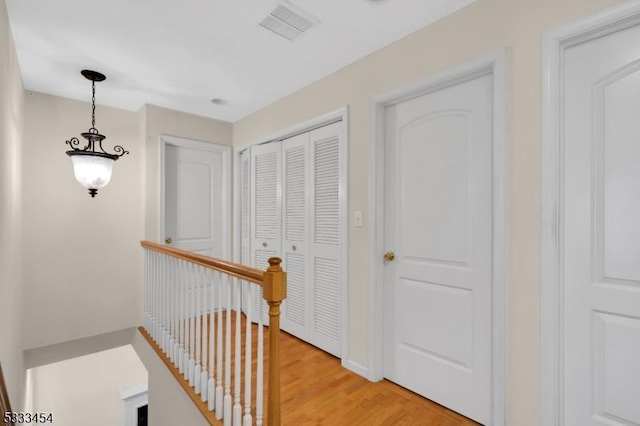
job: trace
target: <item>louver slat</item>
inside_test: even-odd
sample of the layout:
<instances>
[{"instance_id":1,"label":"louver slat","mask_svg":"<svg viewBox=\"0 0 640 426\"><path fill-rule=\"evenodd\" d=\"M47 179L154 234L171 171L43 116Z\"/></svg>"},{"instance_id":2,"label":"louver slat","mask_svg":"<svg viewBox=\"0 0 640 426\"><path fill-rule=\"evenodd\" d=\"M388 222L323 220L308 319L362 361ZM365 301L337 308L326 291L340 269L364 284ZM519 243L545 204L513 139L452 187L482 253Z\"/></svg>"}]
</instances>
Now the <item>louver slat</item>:
<instances>
[{"instance_id":1,"label":"louver slat","mask_svg":"<svg viewBox=\"0 0 640 426\"><path fill-rule=\"evenodd\" d=\"M338 261L329 259L315 258L314 273L315 290L314 299L314 325L315 331L333 340L338 340L339 336L339 272Z\"/></svg>"},{"instance_id":2,"label":"louver slat","mask_svg":"<svg viewBox=\"0 0 640 426\"><path fill-rule=\"evenodd\" d=\"M314 184L315 210L314 237L314 243L338 246L339 242L339 143L338 138L332 138L315 143Z\"/></svg>"},{"instance_id":3,"label":"louver slat","mask_svg":"<svg viewBox=\"0 0 640 426\"><path fill-rule=\"evenodd\" d=\"M286 186L285 199L285 224L286 222L285 236L286 240L302 242L306 240L307 236L306 221L306 198L305 194L306 184L306 175L305 146L299 146L285 151L285 163L286 171L285 182Z\"/></svg>"},{"instance_id":4,"label":"louver slat","mask_svg":"<svg viewBox=\"0 0 640 426\"><path fill-rule=\"evenodd\" d=\"M250 178L249 174L250 170L250 164L248 152L244 152L242 160L242 234L243 239L250 238L250 194L249 190L250 186Z\"/></svg>"},{"instance_id":5,"label":"louver slat","mask_svg":"<svg viewBox=\"0 0 640 426\"><path fill-rule=\"evenodd\" d=\"M305 256L288 252L285 259L287 267L287 290L286 309L285 313L286 319L304 327L306 323L305 317L306 291L306 267Z\"/></svg>"},{"instance_id":6,"label":"louver slat","mask_svg":"<svg viewBox=\"0 0 640 426\"><path fill-rule=\"evenodd\" d=\"M274 239L278 238L278 201L277 194L278 190L277 167L277 152L270 152L255 157L255 174L256 178L255 185L255 209L256 213L255 224L255 237L261 239Z\"/></svg>"}]
</instances>

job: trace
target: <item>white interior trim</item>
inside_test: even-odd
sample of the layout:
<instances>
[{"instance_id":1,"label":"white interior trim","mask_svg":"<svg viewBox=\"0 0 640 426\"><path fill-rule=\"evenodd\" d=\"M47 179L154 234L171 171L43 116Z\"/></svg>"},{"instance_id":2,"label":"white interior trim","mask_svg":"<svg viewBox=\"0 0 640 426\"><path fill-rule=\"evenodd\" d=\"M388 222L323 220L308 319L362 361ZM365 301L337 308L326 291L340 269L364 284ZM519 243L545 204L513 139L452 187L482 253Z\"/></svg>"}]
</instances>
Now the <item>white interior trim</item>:
<instances>
[{"instance_id":1,"label":"white interior trim","mask_svg":"<svg viewBox=\"0 0 640 426\"><path fill-rule=\"evenodd\" d=\"M134 387L121 390L120 393L121 398L124 404L124 417L123 422L124 426L137 426L138 422L138 408L148 405L148 384L145 383Z\"/></svg>"},{"instance_id":2,"label":"white interior trim","mask_svg":"<svg viewBox=\"0 0 640 426\"><path fill-rule=\"evenodd\" d=\"M505 424L506 405L505 401L506 331L506 244L507 233L506 222L506 143L505 137L506 113L505 101L506 95L506 49L497 52L418 81L402 88L374 98L372 105L372 135L369 162L369 211L368 234L370 251L368 257L369 273L369 338L367 379L374 381L383 379L384 336L383 299L384 273L383 269L384 237L384 159L385 107L485 74L493 74L494 126L493 155L493 274L494 280L492 304L492 425L500 426Z\"/></svg>"},{"instance_id":3,"label":"white interior trim","mask_svg":"<svg viewBox=\"0 0 640 426\"><path fill-rule=\"evenodd\" d=\"M232 255L231 246L231 236L230 227L232 215L231 214L231 174L230 163L231 147L229 146L168 135L159 135L159 142L160 146L159 153L159 174L160 190L158 207L159 211L159 226L158 235L160 244L164 244L165 234L165 153L166 145L171 145L219 153L222 153L223 180L222 184L223 198L225 205L222 210L223 214L222 222L223 224L223 259L227 259Z\"/></svg>"},{"instance_id":4,"label":"white interior trim","mask_svg":"<svg viewBox=\"0 0 640 426\"><path fill-rule=\"evenodd\" d=\"M564 165L562 157L563 143L561 132L563 124L560 109L563 93L561 80L564 53L566 49L604 35L640 23L640 1L634 0L615 6L588 18L564 26L559 29L543 34L542 67L542 176L541 259L541 365L540 426L562 426L564 417L562 345L563 339L563 304L562 300L563 284L561 266L563 239L564 232L561 221L563 206L562 179Z\"/></svg>"},{"instance_id":5,"label":"white interior trim","mask_svg":"<svg viewBox=\"0 0 640 426\"><path fill-rule=\"evenodd\" d=\"M341 282L341 328L340 332L341 338L341 357L342 366L365 377L361 365L349 360L348 342L349 322L348 280L349 262L348 252L349 240L349 175L348 171L349 157L349 117L348 106L328 113L297 124L285 129L257 139L249 143L234 148L234 197L233 233L234 237L233 252L234 261L239 262L241 258L241 246L242 242L241 227L241 172L240 153L245 150L255 145L282 140L337 122L341 121L341 133L342 139L340 147L340 157L342 161L339 167L341 176L340 198L339 207L342 212L339 225L342 238L341 242L343 265L340 276Z\"/></svg>"},{"instance_id":6,"label":"white interior trim","mask_svg":"<svg viewBox=\"0 0 640 426\"><path fill-rule=\"evenodd\" d=\"M348 107L344 107L339 109L291 126L287 128L256 139L251 142L235 147L236 154L252 146L275 141L281 140L292 137L298 134L305 133L319 127L325 126L341 120L346 121L348 118Z\"/></svg>"}]
</instances>

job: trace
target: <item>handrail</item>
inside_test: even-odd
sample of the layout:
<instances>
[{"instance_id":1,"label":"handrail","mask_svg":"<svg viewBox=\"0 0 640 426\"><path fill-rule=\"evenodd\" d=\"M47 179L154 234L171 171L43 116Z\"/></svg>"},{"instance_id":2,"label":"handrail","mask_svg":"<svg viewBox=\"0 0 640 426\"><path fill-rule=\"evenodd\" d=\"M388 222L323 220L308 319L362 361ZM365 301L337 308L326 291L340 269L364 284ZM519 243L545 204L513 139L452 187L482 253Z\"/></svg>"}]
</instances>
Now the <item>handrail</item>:
<instances>
[{"instance_id":1,"label":"handrail","mask_svg":"<svg viewBox=\"0 0 640 426\"><path fill-rule=\"evenodd\" d=\"M170 287L175 277L166 279L166 270L157 270L145 278L153 281L145 286L145 313L149 321L143 334L148 340L179 381L182 373L187 381L181 384L187 389L194 387L190 396L208 420L206 412L211 410L211 398L208 405L198 404L196 395L206 387L215 385L210 378L206 384L206 356L201 367L199 357L201 353L201 340L207 338L207 321L217 321L218 331L222 332L222 311L209 316L196 317L193 313L185 315L186 310L199 306L193 293L176 301L169 298L178 292L180 287ZM276 257L268 259L269 268L262 270L147 241L140 241L144 249L175 258L262 286L262 295L269 308L269 344L267 404L267 425L276 426L281 425L280 370L280 305L286 297L286 274L281 267L281 259ZM225 359L230 368L230 327L232 306L227 303ZM230 377L228 372L225 378L224 412L227 425L227 411L231 411ZM209 355L213 354L213 345L218 345L217 361L221 359L222 341L215 342L212 337L210 341L211 349ZM181 289L203 289L193 282L199 278L191 278ZM240 304L236 301L236 331L240 326ZM239 396L234 394L236 398L233 417L240 414ZM262 347L261 338L262 320L259 319L258 349ZM216 419L220 420L219 413L222 401L216 400ZM222 383L218 375L216 395L221 395ZM251 421L247 404L243 424ZM239 335L236 333L236 351L240 346ZM237 294L236 300L241 299L239 287L235 287ZM221 361L217 362L216 371L220 375ZM239 365L240 355L236 355L236 365ZM213 374L213 357L209 373ZM211 323L209 333L215 333ZM212 291L211 295L212 307L214 297ZM188 331L190 335L179 334ZM198 375L205 375L199 381ZM202 402L206 399L202 392ZM148 297L149 287L152 292ZM176 326L179 330L175 336ZM184 338L186 343L181 347ZM227 301L231 300L227 294Z\"/></svg>"},{"instance_id":2,"label":"handrail","mask_svg":"<svg viewBox=\"0 0 640 426\"><path fill-rule=\"evenodd\" d=\"M263 280L264 270L254 268L228 261L218 259L179 249L147 241L141 241L141 246L148 249L197 264L207 268L216 270L254 283L263 286Z\"/></svg>"}]
</instances>

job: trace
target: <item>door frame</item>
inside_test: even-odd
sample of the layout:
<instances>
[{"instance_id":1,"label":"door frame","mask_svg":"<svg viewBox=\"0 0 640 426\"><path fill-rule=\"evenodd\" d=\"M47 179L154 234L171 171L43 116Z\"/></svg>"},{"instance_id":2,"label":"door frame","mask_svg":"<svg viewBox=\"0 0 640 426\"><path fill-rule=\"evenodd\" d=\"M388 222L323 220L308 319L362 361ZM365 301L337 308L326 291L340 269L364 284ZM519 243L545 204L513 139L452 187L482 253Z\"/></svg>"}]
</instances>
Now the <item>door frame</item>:
<instances>
[{"instance_id":1,"label":"door frame","mask_svg":"<svg viewBox=\"0 0 640 426\"><path fill-rule=\"evenodd\" d=\"M121 390L120 392L120 396L123 402L124 413L123 426L137 426L138 422L138 409L148 404L148 384L147 383Z\"/></svg>"},{"instance_id":2,"label":"door frame","mask_svg":"<svg viewBox=\"0 0 640 426\"><path fill-rule=\"evenodd\" d=\"M372 135L369 151L369 212L368 238L371 249L368 254L369 292L368 298L369 334L368 356L369 362L367 378L373 381L383 380L384 374L384 269L383 255L385 251L384 240L384 186L385 110L388 106L484 75L493 75L493 180L493 246L492 331L492 409L492 425L505 425L505 375L506 355L505 338L506 320L505 311L507 254L506 249L506 142L505 137L506 109L505 105L506 89L506 69L507 51L503 49L496 52L420 80L400 89L375 97L372 103Z\"/></svg>"},{"instance_id":3,"label":"door frame","mask_svg":"<svg viewBox=\"0 0 640 426\"><path fill-rule=\"evenodd\" d=\"M348 350L349 336L349 291L348 287L349 265L349 229L348 225L349 213L349 113L348 107L344 107L310 119L239 146L234 146L233 153L234 178L233 193L233 204L234 208L233 221L233 260L240 264L242 245L241 225L242 221L241 212L241 164L240 153L253 146L282 140L326 126L341 121L341 134L343 139L340 145L340 157L339 172L343 178L339 191L339 209L343 213L339 219L339 227L341 235L341 260L340 282L341 288L340 297L341 301L340 356L342 366L361 375L359 364L355 363L350 359Z\"/></svg>"},{"instance_id":4,"label":"door frame","mask_svg":"<svg viewBox=\"0 0 640 426\"><path fill-rule=\"evenodd\" d=\"M564 142L561 136L563 125L561 110L563 93L562 76L566 49L605 35L640 23L640 1L632 1L613 7L581 20L563 26L543 35L542 56L542 133L541 202L542 206L541 223L541 335L540 368L540 426L563 426L564 403L563 392L563 324L562 319L564 314L562 268L564 232L562 218L564 200L562 177L564 173Z\"/></svg>"},{"instance_id":5,"label":"door frame","mask_svg":"<svg viewBox=\"0 0 640 426\"><path fill-rule=\"evenodd\" d=\"M231 255L231 235L230 231L231 225L231 174L230 163L231 147L229 146L162 134L159 138L160 149L159 150L159 179L160 185L159 204L159 230L158 228L159 243L164 245L165 233L165 154L167 145L171 145L181 147L201 150L218 153L222 153L222 177L223 181L222 196L224 204L222 208L223 215L222 222L224 224L223 228L222 242L223 252L222 259L228 259Z\"/></svg>"}]
</instances>

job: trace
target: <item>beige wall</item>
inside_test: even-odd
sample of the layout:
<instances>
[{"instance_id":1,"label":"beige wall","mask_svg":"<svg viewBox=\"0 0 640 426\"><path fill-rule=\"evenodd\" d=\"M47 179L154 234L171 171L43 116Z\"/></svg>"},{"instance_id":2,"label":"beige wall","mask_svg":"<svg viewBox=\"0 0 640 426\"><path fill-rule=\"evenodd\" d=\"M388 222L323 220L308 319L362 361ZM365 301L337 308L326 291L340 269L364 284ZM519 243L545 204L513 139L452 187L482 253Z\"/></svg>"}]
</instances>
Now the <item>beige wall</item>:
<instances>
[{"instance_id":1,"label":"beige wall","mask_svg":"<svg viewBox=\"0 0 640 426\"><path fill-rule=\"evenodd\" d=\"M147 371L131 345L116 348L31 369L32 407L31 412L53 413L53 424L69 426L83 426L89 424L93 426L107 426L122 425L124 417L124 404L119 391L148 383Z\"/></svg>"},{"instance_id":2,"label":"beige wall","mask_svg":"<svg viewBox=\"0 0 640 426\"><path fill-rule=\"evenodd\" d=\"M0 361L5 377L13 408L19 410L23 407L24 373L22 351L22 303L23 299L21 267L21 240L22 192L21 172L23 101L23 92L21 76L11 35L6 11L5 0L0 0L0 306Z\"/></svg>"},{"instance_id":3,"label":"beige wall","mask_svg":"<svg viewBox=\"0 0 640 426\"><path fill-rule=\"evenodd\" d=\"M176 425L207 426L208 423L167 367L138 331L134 337L132 345L149 373L149 424L155 426L172 426Z\"/></svg>"},{"instance_id":4,"label":"beige wall","mask_svg":"<svg viewBox=\"0 0 640 426\"><path fill-rule=\"evenodd\" d=\"M349 228L349 358L367 366L368 322L367 310L368 290L367 263L368 164L370 140L372 98L456 65L504 48L508 49L507 72L507 162L508 295L507 330L507 423L511 425L537 425L539 404L540 205L541 65L541 36L544 32L619 2L614 0L477 0L474 4L391 45L235 123L234 128L234 145L239 146L346 105L349 109L349 211L360 210L364 212L365 228Z\"/></svg>"},{"instance_id":5,"label":"beige wall","mask_svg":"<svg viewBox=\"0 0 640 426\"><path fill-rule=\"evenodd\" d=\"M151 105L146 105L141 111L140 124L144 134L146 153L146 195L145 238L152 241L158 241L159 213L159 143L159 135L168 135L223 145L231 145L233 138L232 133L233 129L231 123L175 111Z\"/></svg>"},{"instance_id":6,"label":"beige wall","mask_svg":"<svg viewBox=\"0 0 640 426\"><path fill-rule=\"evenodd\" d=\"M115 163L112 181L93 198L74 178L71 160L65 153L68 148L64 141L90 128L91 104L28 91L25 101L24 160L23 164L25 289L25 350L140 325L142 300L141 271L142 257L139 242L143 235L143 185L144 147L139 136L136 113L100 106L96 110L96 127L107 136L104 146L109 150L117 143L131 152ZM79 76L79 85L84 80Z\"/></svg>"},{"instance_id":7,"label":"beige wall","mask_svg":"<svg viewBox=\"0 0 640 426\"><path fill-rule=\"evenodd\" d=\"M111 183L92 198L75 180L65 141L90 128L90 104L49 95L27 92L25 100L24 153L22 192L29 195L24 197L24 298L29 301L22 317L24 322L24 349L35 357L52 352L68 353L77 340L86 341L88 336L96 336L94 346L109 345L108 337L119 331L140 325L142 320L142 252L138 244L142 238L157 240L158 196L158 158L159 135L166 134L227 145L232 144L232 124L147 105L136 113L97 105L97 128L107 136L105 147L111 150L114 144L121 145L131 153L116 162ZM163 402L177 392L160 376L150 381L164 383L155 387L155 399ZM20 321L13 319L8 324L20 325ZM42 391L39 398L42 402L47 391ZM154 406L160 408L167 404L160 402Z\"/></svg>"},{"instance_id":8,"label":"beige wall","mask_svg":"<svg viewBox=\"0 0 640 426\"><path fill-rule=\"evenodd\" d=\"M25 318L25 350L133 327L141 324L142 302L142 259L139 241L145 238L156 240L158 209L158 135L165 134L230 145L232 141L232 124L147 105L137 113L98 105L96 112L96 127L107 136L104 147L109 150L117 143L131 152L115 163L112 181L93 198L75 180L65 141L90 128L90 104L28 91L25 102L25 113L28 121L25 127L23 190L26 195L24 202L24 251L27 261L25 265L25 297L30 303Z\"/></svg>"}]
</instances>

